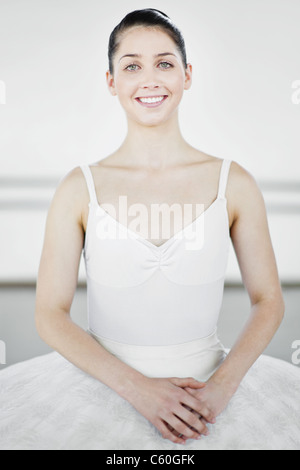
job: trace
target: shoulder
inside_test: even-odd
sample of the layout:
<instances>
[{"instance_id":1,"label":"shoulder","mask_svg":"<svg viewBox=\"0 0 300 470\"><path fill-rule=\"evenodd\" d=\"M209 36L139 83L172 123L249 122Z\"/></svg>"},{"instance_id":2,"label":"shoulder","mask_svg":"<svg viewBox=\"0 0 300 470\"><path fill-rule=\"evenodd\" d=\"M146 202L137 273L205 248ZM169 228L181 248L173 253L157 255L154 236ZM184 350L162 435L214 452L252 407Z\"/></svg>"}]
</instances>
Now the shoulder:
<instances>
[{"instance_id":1,"label":"shoulder","mask_svg":"<svg viewBox=\"0 0 300 470\"><path fill-rule=\"evenodd\" d=\"M83 172L80 166L77 166L69 171L68 173L63 176L59 182L58 188L57 189L68 191L76 188L77 189L84 186L85 181L84 177Z\"/></svg>"},{"instance_id":2,"label":"shoulder","mask_svg":"<svg viewBox=\"0 0 300 470\"><path fill-rule=\"evenodd\" d=\"M265 205L263 196L256 179L249 171L235 161L232 161L230 167L226 194L228 202L228 207L231 221L231 225L239 218L246 214L252 213L259 210L265 212Z\"/></svg>"},{"instance_id":3,"label":"shoulder","mask_svg":"<svg viewBox=\"0 0 300 470\"><path fill-rule=\"evenodd\" d=\"M226 192L227 199L233 200L241 196L245 195L247 192L260 194L260 191L258 185L253 175L246 169L241 165L235 161L228 159L230 163L228 178L228 182ZM214 176L218 175L225 159L206 154L199 151L195 154L197 158L196 163L200 164L205 167L206 170L211 172Z\"/></svg>"},{"instance_id":4,"label":"shoulder","mask_svg":"<svg viewBox=\"0 0 300 470\"><path fill-rule=\"evenodd\" d=\"M249 198L249 196L262 198L262 193L257 182L256 178L246 169L235 161L232 161L230 167L228 185L227 191L229 197L239 200Z\"/></svg>"},{"instance_id":5,"label":"shoulder","mask_svg":"<svg viewBox=\"0 0 300 470\"><path fill-rule=\"evenodd\" d=\"M246 191L250 191L255 192L260 191L256 180L254 176L245 168L235 161L231 161L229 173L228 188L228 193L234 193L238 192L242 194Z\"/></svg>"},{"instance_id":6,"label":"shoulder","mask_svg":"<svg viewBox=\"0 0 300 470\"><path fill-rule=\"evenodd\" d=\"M58 184L51 204L50 211L54 211L63 213L67 213L81 222L84 209L89 204L89 196L86 182L81 167L78 166L69 171L67 174L62 177Z\"/></svg>"}]
</instances>

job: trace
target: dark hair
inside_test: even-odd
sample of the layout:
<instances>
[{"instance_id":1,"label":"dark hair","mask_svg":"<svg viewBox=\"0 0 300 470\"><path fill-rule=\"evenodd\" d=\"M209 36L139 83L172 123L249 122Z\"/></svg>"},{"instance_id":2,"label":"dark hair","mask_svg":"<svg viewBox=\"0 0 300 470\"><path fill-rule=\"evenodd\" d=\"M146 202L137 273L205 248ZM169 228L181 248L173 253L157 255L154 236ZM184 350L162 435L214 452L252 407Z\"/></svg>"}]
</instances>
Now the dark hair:
<instances>
[{"instance_id":1,"label":"dark hair","mask_svg":"<svg viewBox=\"0 0 300 470\"><path fill-rule=\"evenodd\" d=\"M113 59L119 45L121 33L134 26L158 27L164 30L173 40L177 46L182 58L185 68L187 68L187 59L185 43L182 33L180 31L165 13L155 9L147 8L149 9L136 10L126 15L124 19L114 29L110 36L109 43L108 57L109 59L109 69L111 74L113 74Z\"/></svg>"}]
</instances>

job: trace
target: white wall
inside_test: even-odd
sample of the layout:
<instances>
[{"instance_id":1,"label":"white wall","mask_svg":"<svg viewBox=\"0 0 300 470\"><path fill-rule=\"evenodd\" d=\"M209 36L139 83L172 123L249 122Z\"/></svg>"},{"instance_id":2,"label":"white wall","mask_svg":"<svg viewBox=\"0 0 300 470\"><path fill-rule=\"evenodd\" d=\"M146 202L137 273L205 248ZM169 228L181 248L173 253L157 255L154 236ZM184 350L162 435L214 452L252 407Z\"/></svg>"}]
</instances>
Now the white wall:
<instances>
[{"instance_id":1,"label":"white wall","mask_svg":"<svg viewBox=\"0 0 300 470\"><path fill-rule=\"evenodd\" d=\"M300 67L299 56L300 30L299 26L300 0L172 0L148 1L135 0L103 2L99 0L0 0L0 282L35 281L42 243L46 212L57 183L72 167L104 158L119 146L126 133L125 118L117 101L108 94L105 81L107 65L107 45L110 32L128 11L149 6L165 11L183 31L186 39L189 60L194 66L194 84L182 103L181 122L184 135L191 144L212 155L236 160L250 171L258 180L266 198L272 237L282 280L300 282L299 254L300 224ZM232 252L228 275L228 281L240 280L238 268Z\"/></svg>"}]
</instances>

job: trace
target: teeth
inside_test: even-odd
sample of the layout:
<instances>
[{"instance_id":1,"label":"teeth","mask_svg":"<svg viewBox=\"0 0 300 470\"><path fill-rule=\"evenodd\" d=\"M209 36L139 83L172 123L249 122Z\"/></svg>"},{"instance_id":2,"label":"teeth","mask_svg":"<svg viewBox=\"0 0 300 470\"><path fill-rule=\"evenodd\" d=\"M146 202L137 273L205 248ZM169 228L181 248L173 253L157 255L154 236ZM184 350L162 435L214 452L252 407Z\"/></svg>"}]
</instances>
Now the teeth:
<instances>
[{"instance_id":1,"label":"teeth","mask_svg":"<svg viewBox=\"0 0 300 470\"><path fill-rule=\"evenodd\" d=\"M145 98L140 98L140 101L143 103L149 104L156 103L163 101L164 97L162 95L161 97Z\"/></svg>"}]
</instances>

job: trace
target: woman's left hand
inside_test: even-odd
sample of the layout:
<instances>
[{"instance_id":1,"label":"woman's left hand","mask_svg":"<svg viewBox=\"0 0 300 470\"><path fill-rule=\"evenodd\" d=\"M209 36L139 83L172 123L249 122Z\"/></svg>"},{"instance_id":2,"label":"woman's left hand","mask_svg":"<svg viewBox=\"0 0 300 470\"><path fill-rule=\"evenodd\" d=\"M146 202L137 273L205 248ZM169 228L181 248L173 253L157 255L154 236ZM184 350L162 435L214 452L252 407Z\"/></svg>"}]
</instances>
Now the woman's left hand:
<instances>
[{"instance_id":1,"label":"woman's left hand","mask_svg":"<svg viewBox=\"0 0 300 470\"><path fill-rule=\"evenodd\" d=\"M233 393L220 383L216 382L211 377L206 383L205 387L199 389L195 389L187 387L185 390L200 401L202 405L200 414L198 409L197 413L205 420L210 420L208 421L214 424L216 422L216 418L224 411L231 399L233 395Z\"/></svg>"}]
</instances>

